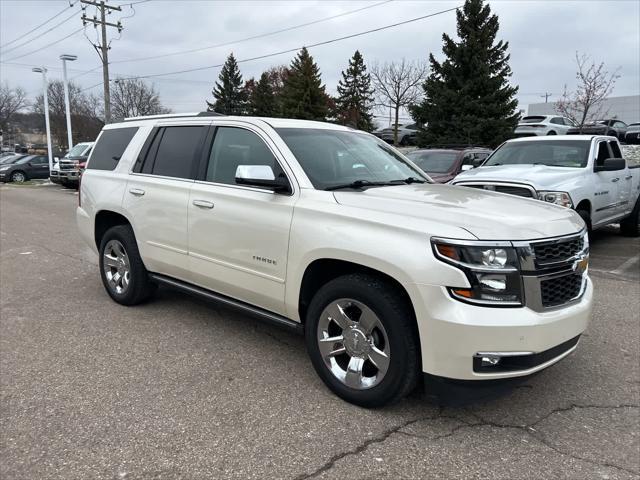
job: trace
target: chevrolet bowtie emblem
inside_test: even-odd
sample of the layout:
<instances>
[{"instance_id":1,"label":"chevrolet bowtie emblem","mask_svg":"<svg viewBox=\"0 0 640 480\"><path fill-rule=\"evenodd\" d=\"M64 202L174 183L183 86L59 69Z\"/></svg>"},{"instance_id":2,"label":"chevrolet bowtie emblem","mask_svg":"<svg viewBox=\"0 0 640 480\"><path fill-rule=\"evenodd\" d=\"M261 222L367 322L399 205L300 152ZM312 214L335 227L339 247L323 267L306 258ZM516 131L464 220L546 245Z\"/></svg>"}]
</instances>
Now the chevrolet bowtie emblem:
<instances>
[{"instance_id":1,"label":"chevrolet bowtie emblem","mask_svg":"<svg viewBox=\"0 0 640 480\"><path fill-rule=\"evenodd\" d=\"M589 257L587 256L583 256L583 257L575 261L573 265L573 269L575 273L580 274L584 274L587 270L589 261Z\"/></svg>"}]
</instances>

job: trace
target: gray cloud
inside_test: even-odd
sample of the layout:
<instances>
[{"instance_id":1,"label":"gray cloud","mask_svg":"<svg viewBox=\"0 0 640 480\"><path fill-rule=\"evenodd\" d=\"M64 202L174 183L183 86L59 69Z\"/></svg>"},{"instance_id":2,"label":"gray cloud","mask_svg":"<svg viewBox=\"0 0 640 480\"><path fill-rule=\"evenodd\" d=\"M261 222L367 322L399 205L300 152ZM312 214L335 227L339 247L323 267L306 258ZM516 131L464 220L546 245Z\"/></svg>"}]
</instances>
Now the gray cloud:
<instances>
[{"instance_id":1,"label":"gray cloud","mask_svg":"<svg viewBox=\"0 0 640 480\"><path fill-rule=\"evenodd\" d=\"M127 59L161 54L227 42L327 17L366 6L367 2L285 1L217 1L156 0L134 6L135 16L121 20L125 27L120 40L113 40L110 54L112 75L144 75L222 63L231 50L240 60L347 35L453 7L463 2L435 1L396 1L322 23L268 37L210 50L153 60L119 63ZM552 101L561 92L564 84L574 85L574 54L578 50L605 62L610 69L621 68L621 76L613 95L638 95L640 88L640 2L634 1L493 1L490 7L500 16L501 28L499 38L509 41L514 83L520 86L520 105L541 101L540 95L545 92L553 92ZM310 49L320 67L328 90L333 93L341 71L354 51L359 48L367 62L385 62L399 58L426 59L429 51L441 58L441 37L443 32L455 35L455 13L451 12L400 27ZM40 79L30 71L29 65L50 65L50 78L61 78L59 54L72 52L80 58L70 66L78 70L88 70L99 66L98 57L87 39L80 33L58 44L15 61L28 66L0 64L0 79L14 85L21 85L34 97L41 89ZM215 69L152 79L165 104L177 111L197 111L202 109L220 69ZM61 0L31 1L0 0L0 44L4 44L61 10L68 3ZM48 44L72 32L81 25L79 10L76 18L28 45L2 56L3 61ZM256 76L272 65L290 63L292 54L240 64L244 78ZM76 79L85 88L102 81L99 69ZM111 15L111 21L132 15L133 11L122 0L114 0L123 6L123 13ZM89 38L95 39L93 28L86 28ZM101 87L89 91L101 94ZM71 77L81 73L73 70ZM87 13L94 15L92 6Z\"/></svg>"}]
</instances>

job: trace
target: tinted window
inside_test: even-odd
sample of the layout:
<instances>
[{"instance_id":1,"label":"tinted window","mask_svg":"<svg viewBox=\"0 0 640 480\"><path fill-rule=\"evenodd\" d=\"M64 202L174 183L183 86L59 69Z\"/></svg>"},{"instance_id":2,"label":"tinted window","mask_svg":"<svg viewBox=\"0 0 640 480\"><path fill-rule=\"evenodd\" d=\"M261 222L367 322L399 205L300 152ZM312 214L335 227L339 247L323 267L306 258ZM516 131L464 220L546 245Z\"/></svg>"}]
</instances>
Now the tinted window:
<instances>
[{"instance_id":1,"label":"tinted window","mask_svg":"<svg viewBox=\"0 0 640 480\"><path fill-rule=\"evenodd\" d=\"M613 158L623 158L623 156L621 151L617 142L613 141L612 140L609 144L611 151L613 155Z\"/></svg>"},{"instance_id":2,"label":"tinted window","mask_svg":"<svg viewBox=\"0 0 640 480\"><path fill-rule=\"evenodd\" d=\"M159 143L151 173L155 175L182 178L194 178L194 174L193 167L196 160L196 154L200 148L206 128L202 126L177 126L165 128Z\"/></svg>"},{"instance_id":3,"label":"tinted window","mask_svg":"<svg viewBox=\"0 0 640 480\"><path fill-rule=\"evenodd\" d=\"M562 118L558 117L555 117L551 119L551 123L556 124L563 125L564 123Z\"/></svg>"},{"instance_id":4,"label":"tinted window","mask_svg":"<svg viewBox=\"0 0 640 480\"><path fill-rule=\"evenodd\" d=\"M48 163L48 157L42 156L36 156L38 157L34 157L31 161L31 163L36 164L43 164Z\"/></svg>"},{"instance_id":5,"label":"tinted window","mask_svg":"<svg viewBox=\"0 0 640 480\"><path fill-rule=\"evenodd\" d=\"M263 141L254 133L245 129L230 127L219 127L216 132L206 173L206 180L217 183L230 184L234 185L237 167L241 165L267 165L272 168L276 177L284 174L272 153Z\"/></svg>"},{"instance_id":6,"label":"tinted window","mask_svg":"<svg viewBox=\"0 0 640 480\"><path fill-rule=\"evenodd\" d=\"M520 122L521 123L539 123L544 121L546 117L542 116L526 116L528 117L523 117Z\"/></svg>"},{"instance_id":7,"label":"tinted window","mask_svg":"<svg viewBox=\"0 0 640 480\"><path fill-rule=\"evenodd\" d=\"M138 129L137 127L128 127L106 130L103 131L94 149L92 157L87 167L88 169L109 170L114 170L120 158Z\"/></svg>"},{"instance_id":8,"label":"tinted window","mask_svg":"<svg viewBox=\"0 0 640 480\"><path fill-rule=\"evenodd\" d=\"M603 165L605 160L609 158L610 158L609 150L607 146L607 142L603 141L598 144L598 149L596 161L596 165L601 166Z\"/></svg>"}]
</instances>

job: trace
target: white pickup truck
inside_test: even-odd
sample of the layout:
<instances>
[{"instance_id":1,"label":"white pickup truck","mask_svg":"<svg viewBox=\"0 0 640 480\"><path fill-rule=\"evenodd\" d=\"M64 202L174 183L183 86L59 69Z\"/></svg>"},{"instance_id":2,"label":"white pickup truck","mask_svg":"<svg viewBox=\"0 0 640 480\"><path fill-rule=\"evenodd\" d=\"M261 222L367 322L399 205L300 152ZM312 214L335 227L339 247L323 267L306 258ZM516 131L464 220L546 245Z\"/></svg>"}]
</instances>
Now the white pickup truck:
<instances>
[{"instance_id":1,"label":"white pickup truck","mask_svg":"<svg viewBox=\"0 0 640 480\"><path fill-rule=\"evenodd\" d=\"M478 168L461 173L450 184L498 192L536 199L575 209L582 217L590 229L597 229L612 223L620 223L623 233L635 236L639 235L640 185L640 165L630 166L623 157L618 140L610 136L577 135L515 139L505 142Z\"/></svg>"},{"instance_id":2,"label":"white pickup truck","mask_svg":"<svg viewBox=\"0 0 640 480\"><path fill-rule=\"evenodd\" d=\"M587 273L589 245L583 220L570 209L502 194L434 184L408 158L372 135L332 124L299 120L194 114L135 119L103 127L81 179L77 219L81 235L99 256L100 274L107 293L116 302L130 306L146 300L159 283L231 306L279 325L304 332L311 362L322 379L339 397L371 408L397 400L412 390L422 372L439 377L477 381L526 376L554 364L574 351L591 315L593 287Z\"/></svg>"}]
</instances>

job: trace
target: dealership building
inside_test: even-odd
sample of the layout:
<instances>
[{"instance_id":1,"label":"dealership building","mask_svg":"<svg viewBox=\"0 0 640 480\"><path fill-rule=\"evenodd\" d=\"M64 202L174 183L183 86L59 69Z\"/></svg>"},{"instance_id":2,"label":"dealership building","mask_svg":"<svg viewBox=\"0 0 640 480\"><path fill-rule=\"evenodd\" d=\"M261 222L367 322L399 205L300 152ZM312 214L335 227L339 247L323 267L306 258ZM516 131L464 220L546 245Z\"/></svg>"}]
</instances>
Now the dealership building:
<instances>
[{"instance_id":1,"label":"dealership building","mask_svg":"<svg viewBox=\"0 0 640 480\"><path fill-rule=\"evenodd\" d=\"M614 118L622 121L628 124L640 122L640 95L635 95L631 96L627 96L611 97L604 101L604 104L601 110L605 118ZM537 103L528 105L527 115L553 115L558 113L554 109L556 103L552 102L546 103Z\"/></svg>"}]
</instances>

